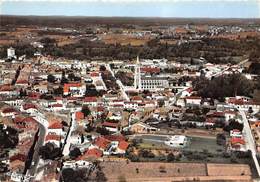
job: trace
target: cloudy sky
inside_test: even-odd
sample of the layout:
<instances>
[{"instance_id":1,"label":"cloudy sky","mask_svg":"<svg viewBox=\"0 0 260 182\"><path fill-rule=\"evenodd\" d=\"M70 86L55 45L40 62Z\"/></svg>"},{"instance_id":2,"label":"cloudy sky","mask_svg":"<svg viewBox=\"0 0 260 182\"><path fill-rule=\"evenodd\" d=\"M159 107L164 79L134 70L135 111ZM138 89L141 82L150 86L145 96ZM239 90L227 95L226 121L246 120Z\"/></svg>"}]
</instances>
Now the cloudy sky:
<instances>
[{"instance_id":1,"label":"cloudy sky","mask_svg":"<svg viewBox=\"0 0 260 182\"><path fill-rule=\"evenodd\" d=\"M55 15L78 16L117 16L140 17L198 17L221 18L260 18L260 0L78 0L74 1L66 0L37 0L31 1L27 0L3 0L0 4L0 14L17 15Z\"/></svg>"}]
</instances>

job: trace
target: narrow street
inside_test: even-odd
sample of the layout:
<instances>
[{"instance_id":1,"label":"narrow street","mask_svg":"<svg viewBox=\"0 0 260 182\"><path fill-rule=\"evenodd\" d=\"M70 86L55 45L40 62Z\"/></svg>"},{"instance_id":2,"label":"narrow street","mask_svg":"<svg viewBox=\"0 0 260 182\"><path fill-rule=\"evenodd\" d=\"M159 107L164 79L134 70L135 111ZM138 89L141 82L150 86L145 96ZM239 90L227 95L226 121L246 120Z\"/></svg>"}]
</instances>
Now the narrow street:
<instances>
[{"instance_id":1,"label":"narrow street","mask_svg":"<svg viewBox=\"0 0 260 182\"><path fill-rule=\"evenodd\" d=\"M252 155L253 160L255 164L256 169L258 176L259 178L260 176L260 168L259 163L256 156L257 153L256 148L255 142L252 134L251 129L249 125L248 120L247 120L245 112L241 110L239 110L240 113L242 117L243 125L244 123L244 128L245 138L248 150L250 150Z\"/></svg>"},{"instance_id":2,"label":"narrow street","mask_svg":"<svg viewBox=\"0 0 260 182\"><path fill-rule=\"evenodd\" d=\"M30 181L33 181L35 177L37 170L38 164L40 159L39 152L40 147L43 146L45 137L46 136L47 130L45 126L40 122L38 120L39 126L39 131L38 140L34 149L34 152L32 160L30 169L27 171L26 175L29 176L30 176Z\"/></svg>"}]
</instances>

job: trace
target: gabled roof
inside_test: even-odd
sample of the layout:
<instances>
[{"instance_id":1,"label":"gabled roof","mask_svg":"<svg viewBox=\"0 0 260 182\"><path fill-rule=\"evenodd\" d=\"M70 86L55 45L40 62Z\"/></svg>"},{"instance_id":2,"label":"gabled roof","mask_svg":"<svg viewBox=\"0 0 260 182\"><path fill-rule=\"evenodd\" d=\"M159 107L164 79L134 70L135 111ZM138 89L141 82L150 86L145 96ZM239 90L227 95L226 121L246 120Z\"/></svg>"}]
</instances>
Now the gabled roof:
<instances>
[{"instance_id":1,"label":"gabled roof","mask_svg":"<svg viewBox=\"0 0 260 182\"><path fill-rule=\"evenodd\" d=\"M24 111L25 110L32 109L37 109L37 108L34 104L30 103L25 103L23 106Z\"/></svg>"},{"instance_id":2,"label":"gabled roof","mask_svg":"<svg viewBox=\"0 0 260 182\"><path fill-rule=\"evenodd\" d=\"M125 151L125 149L126 151L129 145L129 143L125 141L120 141L118 145L118 148Z\"/></svg>"},{"instance_id":3,"label":"gabled roof","mask_svg":"<svg viewBox=\"0 0 260 182\"><path fill-rule=\"evenodd\" d=\"M11 163L12 161L19 160L25 162L27 157L23 154L19 154L21 153L15 155L11 157L10 158Z\"/></svg>"},{"instance_id":4,"label":"gabled roof","mask_svg":"<svg viewBox=\"0 0 260 182\"><path fill-rule=\"evenodd\" d=\"M2 113L18 113L18 111L13 108L7 108L3 110Z\"/></svg>"},{"instance_id":5,"label":"gabled roof","mask_svg":"<svg viewBox=\"0 0 260 182\"><path fill-rule=\"evenodd\" d=\"M83 155L95 157L98 158L102 157L103 153L102 151L96 148L92 148L94 149L88 149L86 153Z\"/></svg>"},{"instance_id":6,"label":"gabled roof","mask_svg":"<svg viewBox=\"0 0 260 182\"><path fill-rule=\"evenodd\" d=\"M80 111L79 111L75 113L76 120L79 121L83 119L84 119L84 113L83 113Z\"/></svg>"},{"instance_id":7,"label":"gabled roof","mask_svg":"<svg viewBox=\"0 0 260 182\"><path fill-rule=\"evenodd\" d=\"M241 138L233 137L233 139L232 137L230 141L232 145L239 144L245 145L245 140Z\"/></svg>"},{"instance_id":8,"label":"gabled roof","mask_svg":"<svg viewBox=\"0 0 260 182\"><path fill-rule=\"evenodd\" d=\"M10 84L6 84L4 85L0 85L0 91L12 91L13 89L11 85Z\"/></svg>"},{"instance_id":9,"label":"gabled roof","mask_svg":"<svg viewBox=\"0 0 260 182\"><path fill-rule=\"evenodd\" d=\"M61 140L61 136L57 135L48 134L45 139L45 141L56 140L56 141L60 141Z\"/></svg>"},{"instance_id":10,"label":"gabled roof","mask_svg":"<svg viewBox=\"0 0 260 182\"><path fill-rule=\"evenodd\" d=\"M122 135L107 135L103 137L106 139L112 141L124 141L127 139Z\"/></svg>"},{"instance_id":11,"label":"gabled roof","mask_svg":"<svg viewBox=\"0 0 260 182\"><path fill-rule=\"evenodd\" d=\"M59 122L58 121L54 123L47 128L49 129L62 129L63 127L63 125Z\"/></svg>"},{"instance_id":12,"label":"gabled roof","mask_svg":"<svg viewBox=\"0 0 260 182\"><path fill-rule=\"evenodd\" d=\"M85 102L97 102L97 97L86 97L82 100Z\"/></svg>"},{"instance_id":13,"label":"gabled roof","mask_svg":"<svg viewBox=\"0 0 260 182\"><path fill-rule=\"evenodd\" d=\"M139 70L142 72L147 73L159 73L160 72L160 68L156 67L155 68L151 67L143 67Z\"/></svg>"},{"instance_id":14,"label":"gabled roof","mask_svg":"<svg viewBox=\"0 0 260 182\"><path fill-rule=\"evenodd\" d=\"M111 127L116 128L120 125L118 123L114 123L106 121L106 123L105 121L102 125L106 127Z\"/></svg>"},{"instance_id":15,"label":"gabled roof","mask_svg":"<svg viewBox=\"0 0 260 182\"><path fill-rule=\"evenodd\" d=\"M103 137L98 137L97 139L96 137L94 144L100 148L102 149L106 149L110 143L111 142Z\"/></svg>"},{"instance_id":16,"label":"gabled roof","mask_svg":"<svg viewBox=\"0 0 260 182\"><path fill-rule=\"evenodd\" d=\"M65 92L69 92L70 87L80 87L83 85L80 83L66 83L68 84L64 84L63 92L64 91Z\"/></svg>"},{"instance_id":17,"label":"gabled roof","mask_svg":"<svg viewBox=\"0 0 260 182\"><path fill-rule=\"evenodd\" d=\"M61 104L53 104L52 107L63 107L63 105Z\"/></svg>"}]
</instances>

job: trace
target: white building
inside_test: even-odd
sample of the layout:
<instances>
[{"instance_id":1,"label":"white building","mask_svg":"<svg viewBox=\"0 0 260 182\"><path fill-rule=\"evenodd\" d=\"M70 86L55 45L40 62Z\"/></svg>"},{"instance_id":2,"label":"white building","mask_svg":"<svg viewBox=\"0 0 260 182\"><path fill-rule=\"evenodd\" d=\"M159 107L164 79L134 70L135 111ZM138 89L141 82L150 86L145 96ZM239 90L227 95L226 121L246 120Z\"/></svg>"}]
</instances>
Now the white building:
<instances>
[{"instance_id":1,"label":"white building","mask_svg":"<svg viewBox=\"0 0 260 182\"><path fill-rule=\"evenodd\" d=\"M16 58L15 51L15 49L11 47L7 49L7 57L8 59L12 58Z\"/></svg>"},{"instance_id":2,"label":"white building","mask_svg":"<svg viewBox=\"0 0 260 182\"><path fill-rule=\"evenodd\" d=\"M186 136L180 135L173 135L175 136L170 136L166 142L165 140L165 144L170 146L173 147L185 147L188 143L188 138Z\"/></svg>"}]
</instances>

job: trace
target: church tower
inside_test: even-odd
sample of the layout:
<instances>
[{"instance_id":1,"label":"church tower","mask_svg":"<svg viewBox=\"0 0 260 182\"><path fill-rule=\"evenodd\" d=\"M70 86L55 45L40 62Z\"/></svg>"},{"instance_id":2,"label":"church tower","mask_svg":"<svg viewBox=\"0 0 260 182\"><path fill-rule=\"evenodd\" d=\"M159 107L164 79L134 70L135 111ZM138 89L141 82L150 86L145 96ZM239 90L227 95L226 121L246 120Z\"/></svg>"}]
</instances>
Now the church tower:
<instances>
[{"instance_id":1,"label":"church tower","mask_svg":"<svg viewBox=\"0 0 260 182\"><path fill-rule=\"evenodd\" d=\"M140 65L139 56L137 56L137 58L135 68L135 76L134 85L135 89L140 90L141 84L141 78L140 69Z\"/></svg>"}]
</instances>

